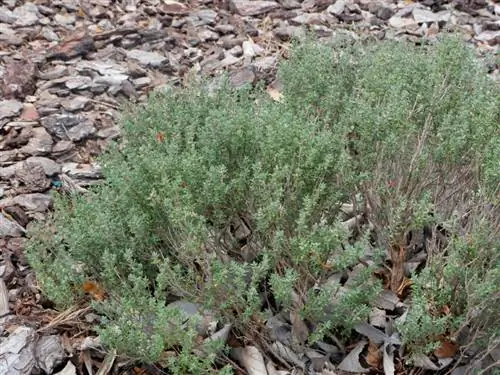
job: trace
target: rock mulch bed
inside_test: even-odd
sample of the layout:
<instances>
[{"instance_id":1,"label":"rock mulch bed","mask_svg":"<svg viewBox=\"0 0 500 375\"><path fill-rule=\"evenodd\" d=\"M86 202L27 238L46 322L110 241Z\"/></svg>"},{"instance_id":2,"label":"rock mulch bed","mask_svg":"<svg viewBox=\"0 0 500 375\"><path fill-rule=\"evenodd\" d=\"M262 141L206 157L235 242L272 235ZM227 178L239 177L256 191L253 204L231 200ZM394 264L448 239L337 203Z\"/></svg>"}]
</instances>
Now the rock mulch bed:
<instances>
[{"instance_id":1,"label":"rock mulch bed","mask_svg":"<svg viewBox=\"0 0 500 375\"><path fill-rule=\"evenodd\" d=\"M92 367L91 351L100 346L85 331L95 318L89 309L69 311L59 316L43 298L23 254L23 237L30 221L44 217L52 205L50 190L82 191L101 180L101 170L96 160L109 142L120 138L119 111L122 104L143 102L151 91L173 84L181 84L192 75L216 76L223 71L229 72L232 84L237 87L263 80L268 84L273 84L276 65L281 58L286 57L288 44L294 38L303 38L308 31L320 38L342 35L354 39L405 39L415 43L432 40L444 33L457 32L476 47L480 55L495 55L500 41L500 6L492 1L476 0L437 1L315 0L230 0L178 2L171 0L88 0L36 0L32 1L4 0L0 8L0 313L2 338L0 342L0 374L58 373L69 374L80 372L68 358L80 356L79 363L88 368ZM104 364L110 367L115 357L109 353ZM492 63L489 69L497 77L498 66ZM78 335L61 334L65 327Z\"/></svg>"}]
</instances>

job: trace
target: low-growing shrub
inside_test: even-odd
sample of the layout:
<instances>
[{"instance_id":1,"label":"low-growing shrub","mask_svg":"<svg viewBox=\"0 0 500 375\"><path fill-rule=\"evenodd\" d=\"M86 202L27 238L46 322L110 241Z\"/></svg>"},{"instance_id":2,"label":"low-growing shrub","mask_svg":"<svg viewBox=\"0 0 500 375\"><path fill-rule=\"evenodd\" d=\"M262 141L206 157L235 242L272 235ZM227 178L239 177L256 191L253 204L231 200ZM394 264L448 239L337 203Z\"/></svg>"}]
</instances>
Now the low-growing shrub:
<instances>
[{"instance_id":1,"label":"low-growing shrub","mask_svg":"<svg viewBox=\"0 0 500 375\"><path fill-rule=\"evenodd\" d=\"M370 305L383 286L395 289L405 280L395 270L412 249L407 240L411 232L446 222L468 211L475 204L489 203L495 210L498 205L498 163L500 152L498 137L499 93L471 52L458 40L450 39L436 45L416 47L396 42L373 45L307 43L296 46L278 73L284 85L282 102L272 101L261 87L232 90L227 83L214 93L201 83L152 95L146 106L129 111L123 122L124 141L107 152L100 161L107 181L83 196L56 196L55 211L48 221L32 229L27 253L45 294L62 307L83 298L82 284L89 279L99 283L109 296L94 306L107 317L99 329L105 342L128 354L154 363L168 347L194 348L197 329L184 327L177 310L164 307L179 298L200 304L255 344L266 338L265 320L282 309L295 312L312 326L314 341L330 331L346 333L369 315ZM498 277L498 263L489 256L498 249L498 242L481 240L480 226L457 224L448 228L449 244L429 256L426 268L414 281L414 304L400 330L412 349L423 350L435 338L449 333L494 295L493 283ZM211 361L193 361L198 368L187 368L189 356L169 363L173 372L209 373ZM350 202L360 217L359 225L349 226L343 223L342 204ZM332 274L350 273L358 269L347 287L327 282ZM385 260L394 273L384 283L372 275ZM434 311L446 305L453 311L440 325ZM490 216L483 221L491 234L496 230ZM427 321L427 328L419 334L417 327Z\"/></svg>"}]
</instances>

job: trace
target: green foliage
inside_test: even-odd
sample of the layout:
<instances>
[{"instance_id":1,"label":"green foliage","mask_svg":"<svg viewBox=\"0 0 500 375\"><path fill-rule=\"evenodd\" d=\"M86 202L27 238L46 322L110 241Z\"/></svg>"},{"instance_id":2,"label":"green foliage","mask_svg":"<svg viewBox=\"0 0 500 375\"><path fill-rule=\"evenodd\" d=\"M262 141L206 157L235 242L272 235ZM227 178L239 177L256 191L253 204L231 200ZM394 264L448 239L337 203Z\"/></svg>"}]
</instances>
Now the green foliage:
<instances>
[{"instance_id":1,"label":"green foliage","mask_svg":"<svg viewBox=\"0 0 500 375\"><path fill-rule=\"evenodd\" d=\"M478 205L469 214L467 232L464 236L452 236L445 252L436 252L429 257L427 267L414 279L412 306L404 322L399 324L399 329L413 354L428 352L432 343L436 344L440 335L445 335L456 340L463 345L474 346L476 351L492 349L500 339L500 330L497 323L500 319L500 296L497 291L500 280L500 253L499 212L490 207ZM460 228L459 223L454 223L457 233Z\"/></svg>"},{"instance_id":2,"label":"green foliage","mask_svg":"<svg viewBox=\"0 0 500 375\"><path fill-rule=\"evenodd\" d=\"M129 112L123 123L125 141L104 155L101 162L107 181L84 196L57 197L54 216L32 229L27 253L45 293L62 307L82 298L81 284L87 279L97 280L111 296L95 306L107 319L99 330L105 342L125 353L154 363L168 348L181 348L178 356L166 362L173 373L210 373L218 347L203 359L193 359L192 349L197 347L194 328L186 327L178 311L164 307L172 296L195 301L252 338L262 331L263 309L295 309L318 327L311 339L316 340L331 330L348 330L368 316L371 301L382 289L371 273L381 263L378 254L400 244L409 230L421 228L433 220L446 220L473 195L497 205L500 151L498 133L500 95L468 49L455 39L420 48L394 43L364 46L343 44L327 45L308 43L295 47L290 60L283 63L279 74L285 85L283 102L273 102L261 88L233 90L226 84L214 93L201 84L152 95L147 106ZM474 268L459 285L469 285L473 279L490 288L468 289L468 295L479 303L490 296L491 282L498 274L491 263L467 263L457 254L486 251L481 247L461 251L463 239L457 230L446 257L433 257L424 273L415 280L414 299L407 326L400 328L411 345L422 347L437 335L456 326L455 320L434 318L427 307L430 300L442 305L457 302L454 289L426 290L428 281L452 281L460 267L484 267L484 272ZM373 226L369 236L356 236L341 223L340 202L355 201ZM333 272L349 272L371 253L372 260L350 281L353 286L334 298L339 288L323 284ZM457 318L467 314L472 300L458 302ZM242 222L249 232L242 238L235 233ZM247 261L242 254L245 246L255 252ZM274 298L274 306L263 297L264 290ZM416 337L418 323L427 327Z\"/></svg>"}]
</instances>

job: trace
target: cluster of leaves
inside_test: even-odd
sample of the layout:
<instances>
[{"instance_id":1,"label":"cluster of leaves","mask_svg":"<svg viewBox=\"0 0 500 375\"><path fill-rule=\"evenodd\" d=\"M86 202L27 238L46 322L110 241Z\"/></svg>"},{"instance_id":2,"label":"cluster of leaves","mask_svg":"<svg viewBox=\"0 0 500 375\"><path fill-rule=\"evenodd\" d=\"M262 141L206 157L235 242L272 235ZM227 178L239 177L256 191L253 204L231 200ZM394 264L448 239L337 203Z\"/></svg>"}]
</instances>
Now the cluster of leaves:
<instances>
[{"instance_id":1,"label":"cluster of leaves","mask_svg":"<svg viewBox=\"0 0 500 375\"><path fill-rule=\"evenodd\" d=\"M232 90L227 83L214 92L202 84L155 94L146 107L131 111L123 122L125 142L115 146L101 158L106 182L84 196L56 197L55 211L50 220L32 229L27 253L45 293L60 306L72 304L84 295L80 287L86 280L96 280L110 295L96 306L107 318L100 331L106 343L145 361L158 361L165 349L173 347L192 348L196 340L196 328L188 328L177 310L164 307L173 299L182 298L199 303L252 339L258 337L269 310L292 309L311 322L318 322L318 335L330 330L349 329L367 317L371 302L382 287L371 275L383 259L375 255L401 243L410 230L450 219L454 210L465 209L469 197L498 206L498 164L500 149L498 140L499 96L470 50L454 39L432 46L418 48L396 43L363 46L339 42L333 46L308 43L297 46L278 72L285 85L282 102L273 102L261 87ZM456 230L445 257L432 256L424 273L415 281L415 301L406 328L400 328L409 342L420 348L451 326L435 325L432 332L418 338L416 326L432 315L428 301L455 306L457 318L471 313L472 304L491 299L496 263L483 262L499 243L469 243L469 236L480 238L475 225L466 236ZM348 290L332 305L333 288L321 287L330 274L352 269L368 251L374 256L355 282L359 287ZM354 237L341 222L341 202L354 201L372 225L370 235ZM174 371L209 373L210 361L192 360L186 355L169 364ZM456 286L442 293L427 286L429 280ZM251 234L238 239L235 224L243 221ZM255 254L250 260L242 259L241 248L252 247ZM472 269L466 277L457 277L456 269ZM462 258L463 252L477 252L476 257ZM456 297L459 289L467 288L467 296ZM199 369L182 367L195 364Z\"/></svg>"}]
</instances>

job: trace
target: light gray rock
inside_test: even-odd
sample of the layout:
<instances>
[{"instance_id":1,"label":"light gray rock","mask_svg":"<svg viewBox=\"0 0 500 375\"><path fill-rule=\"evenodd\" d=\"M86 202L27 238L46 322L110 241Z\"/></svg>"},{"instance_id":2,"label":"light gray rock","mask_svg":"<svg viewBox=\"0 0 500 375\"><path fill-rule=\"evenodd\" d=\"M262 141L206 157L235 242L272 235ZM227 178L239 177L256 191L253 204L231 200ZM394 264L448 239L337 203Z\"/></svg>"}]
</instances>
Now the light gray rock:
<instances>
[{"instance_id":1,"label":"light gray rock","mask_svg":"<svg viewBox=\"0 0 500 375\"><path fill-rule=\"evenodd\" d=\"M70 140L75 141L79 141L84 139L95 132L95 128L93 124L93 120L87 119L77 125L71 128L67 131L67 134Z\"/></svg>"},{"instance_id":2,"label":"light gray rock","mask_svg":"<svg viewBox=\"0 0 500 375\"><path fill-rule=\"evenodd\" d=\"M32 26L38 23L39 19L38 9L36 5L32 3L27 2L19 7L15 8L12 14L17 19L13 22L15 26L23 27Z\"/></svg>"},{"instance_id":3,"label":"light gray rock","mask_svg":"<svg viewBox=\"0 0 500 375\"><path fill-rule=\"evenodd\" d=\"M76 368L71 361L68 361L65 367L60 371L53 375L77 375L77 370Z\"/></svg>"},{"instance_id":4,"label":"light gray rock","mask_svg":"<svg viewBox=\"0 0 500 375\"><path fill-rule=\"evenodd\" d=\"M57 142L52 149L52 153L53 155L58 157L64 154L75 150L75 146L73 142L71 141L66 140L62 140L58 142Z\"/></svg>"},{"instance_id":5,"label":"light gray rock","mask_svg":"<svg viewBox=\"0 0 500 375\"><path fill-rule=\"evenodd\" d=\"M66 13L67 14L63 14L59 13L54 16L54 21L59 24L62 25L71 25L75 23L76 19L76 18L74 15Z\"/></svg>"},{"instance_id":6,"label":"light gray rock","mask_svg":"<svg viewBox=\"0 0 500 375\"><path fill-rule=\"evenodd\" d=\"M84 76L72 76L65 81L65 86L70 90L83 90L89 88L92 82L92 78Z\"/></svg>"},{"instance_id":7,"label":"light gray rock","mask_svg":"<svg viewBox=\"0 0 500 375\"><path fill-rule=\"evenodd\" d=\"M276 57L272 56L266 56L256 60L252 65L256 68L257 71L269 72L271 70L276 67L277 62Z\"/></svg>"},{"instance_id":8,"label":"light gray rock","mask_svg":"<svg viewBox=\"0 0 500 375\"><path fill-rule=\"evenodd\" d=\"M95 164L82 164L70 162L68 163L64 163L62 167L62 171L69 176L76 179L98 179L102 177L102 171L99 165Z\"/></svg>"},{"instance_id":9,"label":"light gray rock","mask_svg":"<svg viewBox=\"0 0 500 375\"><path fill-rule=\"evenodd\" d=\"M113 127L109 127L99 130L96 134L97 137L105 139L109 139L113 140L118 138L120 135L120 130L118 126L111 126Z\"/></svg>"},{"instance_id":10,"label":"light gray rock","mask_svg":"<svg viewBox=\"0 0 500 375\"><path fill-rule=\"evenodd\" d=\"M4 167L0 168L0 179L7 180L8 180L14 176L17 170L20 166L20 164L18 163Z\"/></svg>"},{"instance_id":11,"label":"light gray rock","mask_svg":"<svg viewBox=\"0 0 500 375\"><path fill-rule=\"evenodd\" d=\"M13 24L16 20L17 18L13 13L11 10L4 6L0 7L0 22L9 24Z\"/></svg>"},{"instance_id":12,"label":"light gray rock","mask_svg":"<svg viewBox=\"0 0 500 375\"><path fill-rule=\"evenodd\" d=\"M500 30L495 30L497 31L491 30L487 30L480 33L475 38L476 40L488 43L488 44L493 45L500 44Z\"/></svg>"},{"instance_id":13,"label":"light gray rock","mask_svg":"<svg viewBox=\"0 0 500 375\"><path fill-rule=\"evenodd\" d=\"M415 8L412 13L414 20L418 23L423 23L444 22L448 22L452 14L448 11L443 11L435 13L429 10L419 8Z\"/></svg>"},{"instance_id":14,"label":"light gray rock","mask_svg":"<svg viewBox=\"0 0 500 375\"><path fill-rule=\"evenodd\" d=\"M346 1L344 0L336 0L335 3L329 6L328 5L327 12L329 12L331 14L338 16L342 14L344 12L346 4Z\"/></svg>"},{"instance_id":15,"label":"light gray rock","mask_svg":"<svg viewBox=\"0 0 500 375\"><path fill-rule=\"evenodd\" d=\"M45 26L41 28L40 34L43 38L50 42L58 41L60 39L57 33L52 30L52 28Z\"/></svg>"},{"instance_id":16,"label":"light gray rock","mask_svg":"<svg viewBox=\"0 0 500 375\"><path fill-rule=\"evenodd\" d=\"M0 35L9 36L13 36L16 34L15 30L10 27L6 24L2 23L0 23ZM1 7L0 10L1 12Z\"/></svg>"},{"instance_id":17,"label":"light gray rock","mask_svg":"<svg viewBox=\"0 0 500 375\"><path fill-rule=\"evenodd\" d=\"M94 71L98 72L102 76L122 74L127 74L128 68L109 60L103 61L82 61L77 64L76 68L79 72Z\"/></svg>"},{"instance_id":18,"label":"light gray rock","mask_svg":"<svg viewBox=\"0 0 500 375\"><path fill-rule=\"evenodd\" d=\"M406 18L395 15L388 20L388 24L392 27L397 29L401 29L407 27L418 25L416 21L415 21L411 18Z\"/></svg>"},{"instance_id":19,"label":"light gray rock","mask_svg":"<svg viewBox=\"0 0 500 375\"><path fill-rule=\"evenodd\" d=\"M51 134L61 139L67 139L76 136L75 131L72 131L73 128L87 122L87 118L83 115L69 114L71 113L61 114L57 113L49 116L47 116L41 119L41 123L44 128Z\"/></svg>"},{"instance_id":20,"label":"light gray rock","mask_svg":"<svg viewBox=\"0 0 500 375\"><path fill-rule=\"evenodd\" d=\"M214 10L210 9L204 9L197 11L193 14L196 15L202 22L203 20L203 24L211 25L215 25L218 14Z\"/></svg>"},{"instance_id":21,"label":"light gray rock","mask_svg":"<svg viewBox=\"0 0 500 375\"><path fill-rule=\"evenodd\" d=\"M61 339L59 335L52 335L48 336L43 336L37 341L35 351L35 357L36 357L38 366L48 374L52 374L55 367L62 363L66 357L65 351L62 345Z\"/></svg>"},{"instance_id":22,"label":"light gray rock","mask_svg":"<svg viewBox=\"0 0 500 375\"><path fill-rule=\"evenodd\" d=\"M292 9L296 9L301 7L301 5L299 1L295 0L280 0L279 2L282 7L289 10Z\"/></svg>"},{"instance_id":23,"label":"light gray rock","mask_svg":"<svg viewBox=\"0 0 500 375\"><path fill-rule=\"evenodd\" d=\"M24 326L20 326L6 338L2 338L0 342L0 358L3 358L0 362L0 374L19 375L30 375L35 366L35 362L33 354L35 347L35 330L29 327Z\"/></svg>"},{"instance_id":24,"label":"light gray rock","mask_svg":"<svg viewBox=\"0 0 500 375\"><path fill-rule=\"evenodd\" d=\"M379 18L383 20L388 20L393 16L395 12L389 7L383 4L383 3L374 2L369 5L369 11L374 14Z\"/></svg>"},{"instance_id":25,"label":"light gray rock","mask_svg":"<svg viewBox=\"0 0 500 375\"><path fill-rule=\"evenodd\" d=\"M23 107L22 103L16 100L4 100L0 101L0 120L16 116L20 113Z\"/></svg>"},{"instance_id":26,"label":"light gray rock","mask_svg":"<svg viewBox=\"0 0 500 375\"><path fill-rule=\"evenodd\" d=\"M49 195L41 193L32 193L30 194L22 194L17 196L13 198L8 198L0 200L0 207L4 207L14 205L18 205L22 208L27 211L38 212L42 213L47 211L52 204L52 199Z\"/></svg>"},{"instance_id":27,"label":"light gray rock","mask_svg":"<svg viewBox=\"0 0 500 375\"><path fill-rule=\"evenodd\" d=\"M90 103L90 99L88 97L82 96L77 96L72 98L63 100L61 102L62 107L66 110L70 112L73 112L85 109L88 105Z\"/></svg>"},{"instance_id":28,"label":"light gray rock","mask_svg":"<svg viewBox=\"0 0 500 375\"><path fill-rule=\"evenodd\" d=\"M109 75L99 76L94 79L93 84L93 85L97 85L116 86L121 84L125 81L128 80L129 76L124 74L112 74L114 75Z\"/></svg>"},{"instance_id":29,"label":"light gray rock","mask_svg":"<svg viewBox=\"0 0 500 375\"><path fill-rule=\"evenodd\" d=\"M251 67L246 67L235 73L230 76L230 81L231 85L235 88L240 88L248 84L252 85L255 81L256 77Z\"/></svg>"},{"instance_id":30,"label":"light gray rock","mask_svg":"<svg viewBox=\"0 0 500 375\"><path fill-rule=\"evenodd\" d=\"M22 228L19 224L8 219L1 213L0 214L0 237L20 237L24 232L24 228Z\"/></svg>"},{"instance_id":31,"label":"light gray rock","mask_svg":"<svg viewBox=\"0 0 500 375\"><path fill-rule=\"evenodd\" d=\"M33 135L30 139L27 144L20 149L22 153L37 156L48 154L52 150L53 141L51 137L45 129L40 127L32 129Z\"/></svg>"},{"instance_id":32,"label":"light gray rock","mask_svg":"<svg viewBox=\"0 0 500 375\"><path fill-rule=\"evenodd\" d=\"M52 160L48 158L44 157L30 157L26 159L26 163L30 165L38 165L42 167L44 171L46 176L50 177L59 174L61 171L61 166Z\"/></svg>"},{"instance_id":33,"label":"light gray rock","mask_svg":"<svg viewBox=\"0 0 500 375\"><path fill-rule=\"evenodd\" d=\"M152 82L151 78L147 77L141 77L136 79L135 79L132 81L136 89L141 89L150 85Z\"/></svg>"},{"instance_id":34,"label":"light gray rock","mask_svg":"<svg viewBox=\"0 0 500 375\"><path fill-rule=\"evenodd\" d=\"M143 66L158 67L163 63L169 59L165 56L155 52L151 52L135 49L133 50L127 51L127 57L131 59L136 60Z\"/></svg>"},{"instance_id":35,"label":"light gray rock","mask_svg":"<svg viewBox=\"0 0 500 375\"><path fill-rule=\"evenodd\" d=\"M230 0L230 4L232 8L238 12L241 16L255 16L264 14L279 8L280 6L279 4L273 1L257 0Z\"/></svg>"},{"instance_id":36,"label":"light gray rock","mask_svg":"<svg viewBox=\"0 0 500 375\"><path fill-rule=\"evenodd\" d=\"M234 25L228 24L219 24L221 25L217 25L214 27L215 31L219 32L221 34L229 34L235 32L236 29Z\"/></svg>"},{"instance_id":37,"label":"light gray rock","mask_svg":"<svg viewBox=\"0 0 500 375\"><path fill-rule=\"evenodd\" d=\"M198 38L203 42L211 41L215 41L219 39L219 34L213 31L205 29L198 32Z\"/></svg>"}]
</instances>

